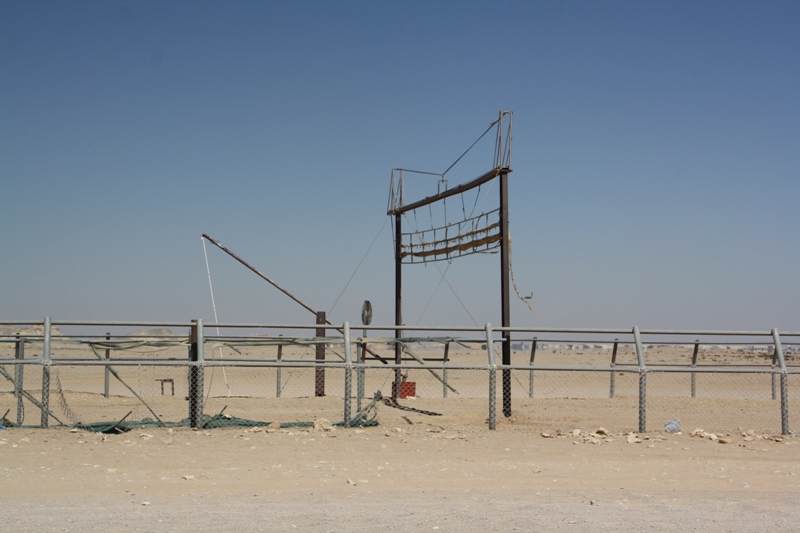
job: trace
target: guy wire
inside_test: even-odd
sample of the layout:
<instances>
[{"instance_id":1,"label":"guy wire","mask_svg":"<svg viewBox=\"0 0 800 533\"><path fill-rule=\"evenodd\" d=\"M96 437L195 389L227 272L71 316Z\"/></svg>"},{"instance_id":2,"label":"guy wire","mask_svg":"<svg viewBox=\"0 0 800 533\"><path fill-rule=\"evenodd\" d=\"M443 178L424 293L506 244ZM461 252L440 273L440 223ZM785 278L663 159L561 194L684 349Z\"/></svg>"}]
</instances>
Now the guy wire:
<instances>
[{"instance_id":1,"label":"guy wire","mask_svg":"<svg viewBox=\"0 0 800 533\"><path fill-rule=\"evenodd\" d=\"M214 297L206 246L204 237L201 237L203 247L208 279L215 323L218 323L217 312ZM210 395L213 384L214 369L212 367L211 377L209 381L208 393L206 395L205 402L207 402ZM224 379L228 393L229 399L231 395L231 390L227 378L225 367L223 365L222 370ZM223 359L222 347L218 347L220 360ZM216 328L217 336L221 335L218 326Z\"/></svg>"}]
</instances>

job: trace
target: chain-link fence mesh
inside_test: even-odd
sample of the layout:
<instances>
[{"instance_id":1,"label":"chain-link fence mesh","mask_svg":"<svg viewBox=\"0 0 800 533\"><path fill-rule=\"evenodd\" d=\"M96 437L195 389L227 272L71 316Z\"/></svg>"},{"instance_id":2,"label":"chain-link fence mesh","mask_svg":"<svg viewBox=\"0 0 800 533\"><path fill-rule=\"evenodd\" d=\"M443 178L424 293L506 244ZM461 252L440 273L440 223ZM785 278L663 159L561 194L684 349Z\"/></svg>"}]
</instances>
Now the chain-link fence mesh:
<instances>
[{"instance_id":1,"label":"chain-link fence mesh","mask_svg":"<svg viewBox=\"0 0 800 533\"><path fill-rule=\"evenodd\" d=\"M612 432L637 431L645 421L647 430L662 430L667 419L680 418L683 430L782 432L784 422L800 421L800 373L792 366L785 380L786 396L782 396L780 375L773 363L774 352L769 347L757 349L646 345L647 372L641 382L636 351L630 343L593 345L540 343L513 350L508 392L503 390L503 367L499 367L493 397L486 347L475 343L420 343L404 347L401 367L394 367L394 345L376 343L371 347L388 365L371 356L365 365L358 364L361 352L357 341L352 344L353 365L348 369L343 363L345 351L341 342L328 344L319 365L317 345L285 344L250 338L243 342L206 341L205 362L193 362L189 338L176 336L156 339L101 339L91 342L62 338L52 339L51 364L43 363L42 339L8 340L0 344L0 414L7 425L41 426L43 409L48 425L92 425L99 428L125 428L133 424L218 426L231 425L308 425L323 419L336 423L364 423L357 413L369 407L368 417L387 427L421 423L488 427L495 412L497 425L522 425L538 431L606 428ZM504 394L511 394L511 417L502 416Z\"/></svg>"},{"instance_id":2,"label":"chain-link fence mesh","mask_svg":"<svg viewBox=\"0 0 800 533\"><path fill-rule=\"evenodd\" d=\"M772 400L771 383L771 374L760 373L703 372L695 374L695 393L692 397L692 372L647 372L647 412L648 428L655 430L663 429L666 421L675 418L679 419L683 430L687 432L698 428L708 431L733 433L751 429L761 432L781 432L781 418L780 391L777 398Z\"/></svg>"}]
</instances>

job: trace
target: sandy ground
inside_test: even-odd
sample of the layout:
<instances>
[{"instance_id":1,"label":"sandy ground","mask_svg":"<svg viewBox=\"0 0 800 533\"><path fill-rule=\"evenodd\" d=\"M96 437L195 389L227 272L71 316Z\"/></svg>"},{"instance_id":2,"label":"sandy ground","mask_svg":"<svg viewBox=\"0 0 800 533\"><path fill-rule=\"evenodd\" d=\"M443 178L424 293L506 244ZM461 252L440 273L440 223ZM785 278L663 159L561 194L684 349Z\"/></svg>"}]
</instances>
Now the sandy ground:
<instances>
[{"instance_id":1,"label":"sandy ground","mask_svg":"<svg viewBox=\"0 0 800 533\"><path fill-rule=\"evenodd\" d=\"M780 437L780 402L771 396L771 377L763 374L698 374L696 398L690 398L690 374L648 374L647 433L634 438L627 433L638 428L638 375L615 372L616 398L609 398L610 372L536 371L534 397L530 397L530 371L513 371L512 382L514 417L506 419L498 412L498 430L487 430L487 372L452 369L447 377L458 393L449 392L424 369L408 372L417 387L417 398L402 401L405 406L440 412L440 417L379 406L379 427L328 431L282 428L192 430L144 428L120 435L103 435L65 428L0 430L0 531L472 531L800 531L798 437ZM325 398L315 398L313 369L232 368L205 371L206 414L225 413L253 420L286 422L342 419L343 370L327 369ZM151 413L123 384L112 378L109 398L102 397L104 371L101 367L61 366L52 375L51 409L67 422L117 421L131 411L131 421L155 414L172 422L187 417L186 368L146 366L116 367L125 383L147 400ZM542 353L537 356L537 365L608 366L609 353ZM706 363L769 365L766 355L713 351L701 358ZM389 396L394 372L379 367L368 371L365 392L368 398L378 389ZM692 349L651 349L649 363L686 363ZM790 422L800 421L800 374L789 377ZM0 408L15 420L16 404L8 379L0 381ZM35 398L41 395L41 367L25 367L25 386ZM453 350L453 363L481 365L485 355L477 351L463 353ZM680 417L685 433L673 436L657 431L671 417ZM35 406L25 399L25 424L37 424L40 416ZM67 347L55 354L92 360L95 355ZM175 378L175 396L161 389L161 378ZM689 435L698 426L717 433L717 439ZM185 357L184 349L174 348L151 357ZM634 362L631 349L620 350L618 363ZM287 350L285 356L306 360L311 354ZM514 364L527 364L530 354L517 352ZM610 435L593 434L601 424ZM261 353L243 353L241 357L263 357Z\"/></svg>"},{"instance_id":2,"label":"sandy ground","mask_svg":"<svg viewBox=\"0 0 800 533\"><path fill-rule=\"evenodd\" d=\"M13 429L0 432L0 530L7 531L622 531L797 531L800 527L800 510L795 503L800 491L799 438L739 433L712 438L651 432L635 438L625 434L591 435L597 428L583 428L577 437L566 427L561 436L547 438L529 428L502 422L496 432L473 426L444 426L418 415L403 425L328 431L265 428L198 431L186 429L150 429L109 436L65 429Z\"/></svg>"}]
</instances>

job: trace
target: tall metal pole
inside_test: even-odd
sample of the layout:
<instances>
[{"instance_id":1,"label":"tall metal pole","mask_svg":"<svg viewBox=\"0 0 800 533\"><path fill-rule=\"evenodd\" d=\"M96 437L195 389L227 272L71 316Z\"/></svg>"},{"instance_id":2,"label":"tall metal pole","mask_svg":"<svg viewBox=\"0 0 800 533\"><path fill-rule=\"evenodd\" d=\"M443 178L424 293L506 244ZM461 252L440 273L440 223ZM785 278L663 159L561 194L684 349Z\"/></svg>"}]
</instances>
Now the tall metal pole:
<instances>
[{"instance_id":1,"label":"tall metal pole","mask_svg":"<svg viewBox=\"0 0 800 533\"><path fill-rule=\"evenodd\" d=\"M396 212L395 217L395 326L402 326L402 268L401 247L402 241L401 214ZM393 389L393 398L397 398L400 394L401 384L401 369L395 368L395 386ZM401 364L402 348L399 342L395 342L395 364ZM402 337L402 331L398 329L395 332L395 338L398 339Z\"/></svg>"},{"instance_id":2,"label":"tall metal pole","mask_svg":"<svg viewBox=\"0 0 800 533\"><path fill-rule=\"evenodd\" d=\"M501 243L501 291L502 325L505 329L511 326L510 319L510 251L508 194L508 169L503 168L500 174L500 221ZM502 409L505 417L511 417L511 371L505 367L502 372L503 405ZM511 331L503 331L502 354L502 365L511 365Z\"/></svg>"}]
</instances>

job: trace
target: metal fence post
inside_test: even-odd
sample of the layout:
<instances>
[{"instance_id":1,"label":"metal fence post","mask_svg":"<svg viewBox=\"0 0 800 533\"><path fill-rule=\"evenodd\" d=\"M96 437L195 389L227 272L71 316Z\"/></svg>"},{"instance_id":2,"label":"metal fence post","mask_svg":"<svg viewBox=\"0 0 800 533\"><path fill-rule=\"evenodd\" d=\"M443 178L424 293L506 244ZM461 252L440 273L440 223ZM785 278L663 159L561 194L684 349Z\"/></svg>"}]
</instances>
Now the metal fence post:
<instances>
[{"instance_id":1,"label":"metal fence post","mask_svg":"<svg viewBox=\"0 0 800 533\"><path fill-rule=\"evenodd\" d=\"M489 369L489 408L488 421L490 430L496 430L496 377L497 367L495 359L491 324L487 323L485 327L486 335L487 354Z\"/></svg>"},{"instance_id":2,"label":"metal fence post","mask_svg":"<svg viewBox=\"0 0 800 533\"><path fill-rule=\"evenodd\" d=\"M352 379L352 355L350 343L350 331L349 324L346 320L343 325L344 346L345 360L345 380L344 403L344 418L343 422L345 427L347 428L351 426L351 411Z\"/></svg>"},{"instance_id":3,"label":"metal fence post","mask_svg":"<svg viewBox=\"0 0 800 533\"><path fill-rule=\"evenodd\" d=\"M51 320L49 316L44 319L43 359L41 414L41 420L40 424L42 428L48 428L49 422L49 403L51 360Z\"/></svg>"},{"instance_id":4,"label":"metal fence post","mask_svg":"<svg viewBox=\"0 0 800 533\"><path fill-rule=\"evenodd\" d=\"M357 413L362 411L362 400L364 396L365 388L365 369L363 366L359 366L357 370ZM367 335L367 331L363 330L362 340L359 344L359 349L357 353L358 362L362 365L365 363L367 346L364 340Z\"/></svg>"},{"instance_id":5,"label":"metal fence post","mask_svg":"<svg viewBox=\"0 0 800 533\"><path fill-rule=\"evenodd\" d=\"M447 342L444 348L443 367L443 374L442 378L443 384L443 398L447 398L448 392L448 371L446 367L449 361L449 352L450 342Z\"/></svg>"},{"instance_id":6,"label":"metal fence post","mask_svg":"<svg viewBox=\"0 0 800 533\"><path fill-rule=\"evenodd\" d=\"M110 373L108 365L105 365L104 372L104 397L107 398L109 397L109 391ZM105 352L105 359L106 361L110 360L110 349L106 347ZM110 333L107 332L106 336L106 340L110 342L111 336L110 338Z\"/></svg>"},{"instance_id":7,"label":"metal fence post","mask_svg":"<svg viewBox=\"0 0 800 533\"><path fill-rule=\"evenodd\" d=\"M534 398L534 371L533 369L535 356L538 342L538 338L534 337L532 341L531 351L529 365L531 367L529 371L529 398Z\"/></svg>"},{"instance_id":8,"label":"metal fence post","mask_svg":"<svg viewBox=\"0 0 800 533\"><path fill-rule=\"evenodd\" d=\"M699 340L696 340L695 343L692 358L692 365L691 363L692 369L696 367L699 349ZM691 376L691 396L692 398L696 397L696 373L692 371Z\"/></svg>"},{"instance_id":9,"label":"metal fence post","mask_svg":"<svg viewBox=\"0 0 800 533\"><path fill-rule=\"evenodd\" d=\"M191 333L189 357L190 358L188 391L189 397L189 412L190 426L193 428L201 428L203 424L203 403L204 381L204 342L203 325L201 319L195 319L191 329Z\"/></svg>"},{"instance_id":10,"label":"metal fence post","mask_svg":"<svg viewBox=\"0 0 800 533\"><path fill-rule=\"evenodd\" d=\"M639 329L637 326L634 326L633 331L639 370L639 433L646 432L646 376L647 372L645 363L644 350L641 341Z\"/></svg>"},{"instance_id":11,"label":"metal fence post","mask_svg":"<svg viewBox=\"0 0 800 533\"><path fill-rule=\"evenodd\" d=\"M325 397L325 370L324 366L326 357L326 344L320 343L315 346L315 361L316 359L314 391L315 397ZM323 325L327 323L326 314L324 311L316 312L316 324ZM315 335L319 338L324 338L326 335L326 328L316 328Z\"/></svg>"},{"instance_id":12,"label":"metal fence post","mask_svg":"<svg viewBox=\"0 0 800 533\"><path fill-rule=\"evenodd\" d=\"M17 401L17 412L16 416L17 424L22 425L24 418L23 395L24 385L23 387L24 372L23 374L24 366L21 364L24 359L25 338L21 339L18 333L16 336L15 353L15 359L19 360L15 368L15 397Z\"/></svg>"},{"instance_id":13,"label":"metal fence post","mask_svg":"<svg viewBox=\"0 0 800 533\"><path fill-rule=\"evenodd\" d=\"M277 365L276 370L276 398L281 398L282 367ZM282 354L283 344L279 344L277 351L277 361L280 363L282 360Z\"/></svg>"},{"instance_id":14,"label":"metal fence post","mask_svg":"<svg viewBox=\"0 0 800 533\"><path fill-rule=\"evenodd\" d=\"M774 340L775 347L775 351L780 369L781 406L781 429L782 435L786 435L790 434L789 423L788 400L788 378L784 355L782 349L780 338L777 328L773 328L771 332Z\"/></svg>"},{"instance_id":15,"label":"metal fence post","mask_svg":"<svg viewBox=\"0 0 800 533\"><path fill-rule=\"evenodd\" d=\"M776 375L775 368L777 364L777 346L775 346L773 352L773 356L771 364L772 373L771 374L771 396L772 400L777 400L776 385Z\"/></svg>"},{"instance_id":16,"label":"metal fence post","mask_svg":"<svg viewBox=\"0 0 800 533\"><path fill-rule=\"evenodd\" d=\"M615 398L615 387L616 377L615 368L619 342L618 339L614 339L611 362L610 366L611 370L610 375L610 381L609 398Z\"/></svg>"}]
</instances>

